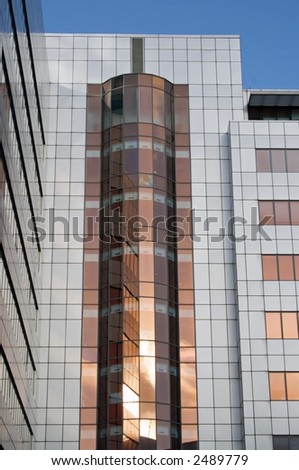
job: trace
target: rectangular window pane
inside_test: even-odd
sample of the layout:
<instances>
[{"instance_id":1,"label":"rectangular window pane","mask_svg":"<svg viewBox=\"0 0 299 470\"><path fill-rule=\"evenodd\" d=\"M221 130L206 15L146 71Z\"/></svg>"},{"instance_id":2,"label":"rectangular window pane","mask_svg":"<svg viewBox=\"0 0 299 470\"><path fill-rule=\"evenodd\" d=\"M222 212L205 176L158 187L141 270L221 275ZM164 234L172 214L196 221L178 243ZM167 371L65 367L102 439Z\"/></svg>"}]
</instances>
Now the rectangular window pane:
<instances>
[{"instance_id":1,"label":"rectangular window pane","mask_svg":"<svg viewBox=\"0 0 299 470\"><path fill-rule=\"evenodd\" d=\"M273 150L272 149L271 154L272 172L285 172L286 170L285 151L283 150Z\"/></svg>"},{"instance_id":2,"label":"rectangular window pane","mask_svg":"<svg viewBox=\"0 0 299 470\"><path fill-rule=\"evenodd\" d=\"M267 223L269 225L273 225L274 223L274 214L273 201L259 201L259 218L260 222L265 217L271 217Z\"/></svg>"},{"instance_id":3,"label":"rectangular window pane","mask_svg":"<svg viewBox=\"0 0 299 470\"><path fill-rule=\"evenodd\" d=\"M277 261L276 256L272 256L266 255L262 257L263 271L263 279L266 280L277 280L278 278L277 265Z\"/></svg>"},{"instance_id":4,"label":"rectangular window pane","mask_svg":"<svg viewBox=\"0 0 299 470\"><path fill-rule=\"evenodd\" d=\"M269 172L271 171L270 160L270 151L268 150L256 150L256 155L257 171L260 172Z\"/></svg>"},{"instance_id":5,"label":"rectangular window pane","mask_svg":"<svg viewBox=\"0 0 299 470\"><path fill-rule=\"evenodd\" d=\"M281 319L280 312L267 312L266 315L266 324L267 338L272 339L282 338L281 323Z\"/></svg>"},{"instance_id":6,"label":"rectangular window pane","mask_svg":"<svg viewBox=\"0 0 299 470\"><path fill-rule=\"evenodd\" d=\"M283 312L282 315L283 335L284 338L287 339L298 338L298 329L297 316L296 312Z\"/></svg>"},{"instance_id":7,"label":"rectangular window pane","mask_svg":"<svg viewBox=\"0 0 299 470\"><path fill-rule=\"evenodd\" d=\"M154 124L155 124L163 126L165 125L164 120L164 114L165 116L164 109L164 92L160 90L156 89L153 89L153 120Z\"/></svg>"},{"instance_id":8,"label":"rectangular window pane","mask_svg":"<svg viewBox=\"0 0 299 470\"><path fill-rule=\"evenodd\" d=\"M289 441L289 450L299 450L299 437L298 435L296 436L290 436Z\"/></svg>"},{"instance_id":9,"label":"rectangular window pane","mask_svg":"<svg viewBox=\"0 0 299 470\"><path fill-rule=\"evenodd\" d=\"M144 122L151 123L152 121L152 89L148 87L140 87L140 122Z\"/></svg>"},{"instance_id":10,"label":"rectangular window pane","mask_svg":"<svg viewBox=\"0 0 299 470\"><path fill-rule=\"evenodd\" d=\"M279 257L278 255L279 273L279 279L282 280L294 280L294 271L293 256L281 255Z\"/></svg>"},{"instance_id":11,"label":"rectangular window pane","mask_svg":"<svg viewBox=\"0 0 299 470\"><path fill-rule=\"evenodd\" d=\"M287 164L288 172L299 172L299 150L297 149L293 149L291 150L287 150Z\"/></svg>"},{"instance_id":12,"label":"rectangular window pane","mask_svg":"<svg viewBox=\"0 0 299 470\"><path fill-rule=\"evenodd\" d=\"M288 400L299 400L299 373L295 373L289 372L291 373L286 373L287 392L287 396Z\"/></svg>"},{"instance_id":13,"label":"rectangular window pane","mask_svg":"<svg viewBox=\"0 0 299 470\"><path fill-rule=\"evenodd\" d=\"M290 216L289 205L288 201L275 201L274 205L275 207L275 223L279 225L289 225L290 223Z\"/></svg>"},{"instance_id":14,"label":"rectangular window pane","mask_svg":"<svg viewBox=\"0 0 299 470\"><path fill-rule=\"evenodd\" d=\"M291 221L292 225L299 225L299 201L293 201L290 203L291 209Z\"/></svg>"},{"instance_id":15,"label":"rectangular window pane","mask_svg":"<svg viewBox=\"0 0 299 470\"><path fill-rule=\"evenodd\" d=\"M272 400L285 400L286 398L285 381L284 373L282 372L278 372L280 373L273 372L275 373L269 373L270 396L271 401Z\"/></svg>"},{"instance_id":16,"label":"rectangular window pane","mask_svg":"<svg viewBox=\"0 0 299 470\"><path fill-rule=\"evenodd\" d=\"M288 450L289 448L288 444L289 438L289 436L273 436L273 449L276 450Z\"/></svg>"},{"instance_id":17,"label":"rectangular window pane","mask_svg":"<svg viewBox=\"0 0 299 470\"><path fill-rule=\"evenodd\" d=\"M126 87L124 91L124 112L125 122L137 122L137 88L135 87Z\"/></svg>"},{"instance_id":18,"label":"rectangular window pane","mask_svg":"<svg viewBox=\"0 0 299 470\"><path fill-rule=\"evenodd\" d=\"M175 131L178 133L188 133L189 131L189 125L188 104L188 99L186 98L176 98L174 102L175 112Z\"/></svg>"}]
</instances>

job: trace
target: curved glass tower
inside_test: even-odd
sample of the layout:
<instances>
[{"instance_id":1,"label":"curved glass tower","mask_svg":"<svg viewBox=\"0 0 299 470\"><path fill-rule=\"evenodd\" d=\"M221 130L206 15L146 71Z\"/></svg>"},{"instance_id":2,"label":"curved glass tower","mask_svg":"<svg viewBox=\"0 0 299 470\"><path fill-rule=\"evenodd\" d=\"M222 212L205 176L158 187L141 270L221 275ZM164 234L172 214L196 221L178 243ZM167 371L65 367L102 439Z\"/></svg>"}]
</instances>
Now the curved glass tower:
<instances>
[{"instance_id":1,"label":"curved glass tower","mask_svg":"<svg viewBox=\"0 0 299 470\"><path fill-rule=\"evenodd\" d=\"M197 412L194 329L191 224L190 215L190 176L188 108L188 87L175 85L159 77L143 74L130 74L113 78L103 84L97 98L91 94L89 102L91 128L95 122L101 131L98 143L101 152L99 178L100 194L98 261L98 332L97 379L94 403L96 410L96 449L176 449L197 447ZM101 107L101 125L95 114L96 108L99 116ZM89 150L89 155L94 155L94 148ZM90 136L89 143L96 141Z\"/></svg>"}]
</instances>

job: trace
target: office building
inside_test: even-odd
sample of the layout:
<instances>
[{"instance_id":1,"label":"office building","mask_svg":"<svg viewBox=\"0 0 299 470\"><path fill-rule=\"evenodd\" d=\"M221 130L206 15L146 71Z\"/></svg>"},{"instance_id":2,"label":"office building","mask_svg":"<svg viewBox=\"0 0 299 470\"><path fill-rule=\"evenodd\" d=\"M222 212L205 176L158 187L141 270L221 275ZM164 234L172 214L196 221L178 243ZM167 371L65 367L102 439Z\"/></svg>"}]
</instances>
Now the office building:
<instances>
[{"instance_id":1,"label":"office building","mask_svg":"<svg viewBox=\"0 0 299 470\"><path fill-rule=\"evenodd\" d=\"M42 216L34 225L26 223L19 233L34 232L41 248L42 272L34 276L39 297L38 333L28 341L36 350L36 400L28 408L28 421L33 423L33 449L233 449L299 448L299 343L298 339L299 223L299 90L243 90L239 38L235 36L45 35L50 87L40 87L40 101L45 112L45 171L39 179L43 189ZM36 59L40 67L45 59Z\"/></svg>"},{"instance_id":2,"label":"office building","mask_svg":"<svg viewBox=\"0 0 299 470\"><path fill-rule=\"evenodd\" d=\"M0 99L1 207L1 274L0 375L1 384L0 399L0 446L5 449L30 449L35 441L37 418L37 372L41 310L41 248L36 227L31 231L27 221L41 215L44 177L45 122L43 114L44 103L41 97L47 94L42 89L50 81L42 65L45 61L45 44L40 17L39 2L0 0L0 31L1 61L0 66L1 88Z\"/></svg>"}]
</instances>

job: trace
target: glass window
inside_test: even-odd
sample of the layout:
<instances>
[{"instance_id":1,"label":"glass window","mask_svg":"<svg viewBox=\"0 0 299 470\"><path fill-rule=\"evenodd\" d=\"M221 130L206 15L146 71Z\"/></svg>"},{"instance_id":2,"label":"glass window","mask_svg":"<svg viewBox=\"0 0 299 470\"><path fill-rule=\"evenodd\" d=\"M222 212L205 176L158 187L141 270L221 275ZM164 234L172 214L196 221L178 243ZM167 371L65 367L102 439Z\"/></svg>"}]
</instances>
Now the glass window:
<instances>
[{"instance_id":1,"label":"glass window","mask_svg":"<svg viewBox=\"0 0 299 470\"><path fill-rule=\"evenodd\" d=\"M153 175L149 174L139 174L139 185L142 187L153 187Z\"/></svg>"},{"instance_id":2,"label":"glass window","mask_svg":"<svg viewBox=\"0 0 299 470\"><path fill-rule=\"evenodd\" d=\"M259 201L259 218L260 222L264 217L271 217L271 219L266 223L269 225L273 225L274 223L274 214L273 201Z\"/></svg>"},{"instance_id":3,"label":"glass window","mask_svg":"<svg viewBox=\"0 0 299 470\"><path fill-rule=\"evenodd\" d=\"M96 424L96 409L94 408L88 409L82 408L81 411L81 424Z\"/></svg>"},{"instance_id":4,"label":"glass window","mask_svg":"<svg viewBox=\"0 0 299 470\"><path fill-rule=\"evenodd\" d=\"M137 85L138 81L138 75L136 74L127 74L129 75L124 75L124 82L125 86L132 85Z\"/></svg>"},{"instance_id":5,"label":"glass window","mask_svg":"<svg viewBox=\"0 0 299 470\"><path fill-rule=\"evenodd\" d=\"M92 408L96 407L96 403L97 401L96 397L97 393L97 364L82 363L82 406L87 408Z\"/></svg>"},{"instance_id":6,"label":"glass window","mask_svg":"<svg viewBox=\"0 0 299 470\"><path fill-rule=\"evenodd\" d=\"M166 404L170 403L170 377L169 373L161 372L157 371L157 382L156 386L157 402ZM157 365L159 368L159 365L163 366L168 367L168 361L166 360L159 359L159 364Z\"/></svg>"},{"instance_id":7,"label":"glass window","mask_svg":"<svg viewBox=\"0 0 299 470\"><path fill-rule=\"evenodd\" d=\"M180 361L184 363L194 363L195 361L195 349L190 347L186 348L180 348Z\"/></svg>"},{"instance_id":8,"label":"glass window","mask_svg":"<svg viewBox=\"0 0 299 470\"><path fill-rule=\"evenodd\" d=\"M165 313L161 313L156 311L156 341L165 342L163 341L168 342L169 340L169 326L168 315Z\"/></svg>"},{"instance_id":9,"label":"glass window","mask_svg":"<svg viewBox=\"0 0 299 470\"><path fill-rule=\"evenodd\" d=\"M197 408L183 408L182 411L182 424L196 424L197 422Z\"/></svg>"},{"instance_id":10,"label":"glass window","mask_svg":"<svg viewBox=\"0 0 299 470\"><path fill-rule=\"evenodd\" d=\"M266 315L266 324L267 338L272 339L282 338L281 323L281 317L280 312L267 312Z\"/></svg>"},{"instance_id":11,"label":"glass window","mask_svg":"<svg viewBox=\"0 0 299 470\"><path fill-rule=\"evenodd\" d=\"M289 450L299 450L299 436L289 436ZM298 118L299 120L299 117Z\"/></svg>"},{"instance_id":12,"label":"glass window","mask_svg":"<svg viewBox=\"0 0 299 470\"><path fill-rule=\"evenodd\" d=\"M96 289L98 286L98 276L99 266L97 262L85 262L84 284L85 289Z\"/></svg>"},{"instance_id":13,"label":"glass window","mask_svg":"<svg viewBox=\"0 0 299 470\"><path fill-rule=\"evenodd\" d=\"M87 132L90 132L99 133L101 129L100 123L101 113L101 101L99 97L89 97L88 100L87 126Z\"/></svg>"},{"instance_id":14,"label":"glass window","mask_svg":"<svg viewBox=\"0 0 299 470\"><path fill-rule=\"evenodd\" d=\"M288 446L289 436L273 436L273 449L276 450L289 450L289 444Z\"/></svg>"},{"instance_id":15,"label":"glass window","mask_svg":"<svg viewBox=\"0 0 299 470\"><path fill-rule=\"evenodd\" d=\"M155 326L154 303L154 299L145 298L141 298L140 301L140 337L144 340L155 340Z\"/></svg>"},{"instance_id":16,"label":"glass window","mask_svg":"<svg viewBox=\"0 0 299 470\"><path fill-rule=\"evenodd\" d=\"M275 223L279 225L289 225L290 223L290 217L289 202L287 201L275 201L274 205L275 207Z\"/></svg>"},{"instance_id":17,"label":"glass window","mask_svg":"<svg viewBox=\"0 0 299 470\"><path fill-rule=\"evenodd\" d=\"M156 374L155 369L155 358L147 357L141 357L140 360L140 402L155 402L155 378Z\"/></svg>"},{"instance_id":18,"label":"glass window","mask_svg":"<svg viewBox=\"0 0 299 470\"><path fill-rule=\"evenodd\" d=\"M287 393L287 396L288 400L299 400L299 373L297 372L286 373Z\"/></svg>"},{"instance_id":19,"label":"glass window","mask_svg":"<svg viewBox=\"0 0 299 470\"><path fill-rule=\"evenodd\" d=\"M287 164L288 172L299 172L299 150L297 149L293 149L291 150L287 150Z\"/></svg>"},{"instance_id":20,"label":"glass window","mask_svg":"<svg viewBox=\"0 0 299 470\"><path fill-rule=\"evenodd\" d=\"M269 373L270 395L270 399L273 400L286 400L285 377L283 372L272 372L270 373Z\"/></svg>"},{"instance_id":21,"label":"glass window","mask_svg":"<svg viewBox=\"0 0 299 470\"><path fill-rule=\"evenodd\" d=\"M132 149L125 149L123 154L124 166L124 172L129 174L138 172L138 150L139 149L136 148Z\"/></svg>"},{"instance_id":22,"label":"glass window","mask_svg":"<svg viewBox=\"0 0 299 470\"><path fill-rule=\"evenodd\" d=\"M112 90L111 97L111 112L116 115L121 116L123 115L123 89L121 88L116 89Z\"/></svg>"},{"instance_id":23,"label":"glass window","mask_svg":"<svg viewBox=\"0 0 299 470\"><path fill-rule=\"evenodd\" d=\"M154 419L156 415L155 406L155 404L151 403L146 403L146 402L140 404L141 412L141 417L145 418L149 418L149 419L153 418Z\"/></svg>"},{"instance_id":24,"label":"glass window","mask_svg":"<svg viewBox=\"0 0 299 470\"><path fill-rule=\"evenodd\" d=\"M137 122L137 88L135 87L126 87L124 90L124 114L125 122L128 123L133 122Z\"/></svg>"},{"instance_id":25,"label":"glass window","mask_svg":"<svg viewBox=\"0 0 299 470\"><path fill-rule=\"evenodd\" d=\"M152 225L153 217L153 190L144 188L144 189L140 190L139 197L139 213L141 217L147 221L146 226L149 227Z\"/></svg>"},{"instance_id":26,"label":"glass window","mask_svg":"<svg viewBox=\"0 0 299 470\"><path fill-rule=\"evenodd\" d=\"M179 183L189 183L190 181L190 160L185 158L176 158L176 181Z\"/></svg>"},{"instance_id":27,"label":"glass window","mask_svg":"<svg viewBox=\"0 0 299 470\"><path fill-rule=\"evenodd\" d=\"M299 278L299 257L298 255L294 257L295 261L295 278L298 282Z\"/></svg>"},{"instance_id":28,"label":"glass window","mask_svg":"<svg viewBox=\"0 0 299 470\"><path fill-rule=\"evenodd\" d=\"M298 338L298 329L297 316L296 312L284 312L283 311L282 316L283 337L287 339Z\"/></svg>"},{"instance_id":29,"label":"glass window","mask_svg":"<svg viewBox=\"0 0 299 470\"><path fill-rule=\"evenodd\" d=\"M181 133L186 134L189 132L189 124L188 99L186 98L176 98L174 102L175 110L175 130L177 133Z\"/></svg>"},{"instance_id":30,"label":"glass window","mask_svg":"<svg viewBox=\"0 0 299 470\"><path fill-rule=\"evenodd\" d=\"M192 347L195 345L194 322L193 313L193 309L187 306L180 306L180 312L179 314L180 318L179 323L180 321L180 347Z\"/></svg>"},{"instance_id":31,"label":"glass window","mask_svg":"<svg viewBox=\"0 0 299 470\"><path fill-rule=\"evenodd\" d=\"M279 273L279 279L282 280L294 280L294 271L293 256L281 255L279 257L278 255Z\"/></svg>"},{"instance_id":32,"label":"glass window","mask_svg":"<svg viewBox=\"0 0 299 470\"><path fill-rule=\"evenodd\" d=\"M198 429L197 425L183 425L182 428L182 440L183 444L191 443L195 443L197 441L198 437Z\"/></svg>"},{"instance_id":33,"label":"glass window","mask_svg":"<svg viewBox=\"0 0 299 470\"><path fill-rule=\"evenodd\" d=\"M153 248L153 244L148 242L141 242L139 245L139 280L142 282L154 282L154 263Z\"/></svg>"},{"instance_id":34,"label":"glass window","mask_svg":"<svg viewBox=\"0 0 299 470\"><path fill-rule=\"evenodd\" d=\"M273 150L272 149L271 154L272 172L284 172L286 171L286 167L285 152L284 150Z\"/></svg>"},{"instance_id":35,"label":"glass window","mask_svg":"<svg viewBox=\"0 0 299 470\"><path fill-rule=\"evenodd\" d=\"M140 122L144 122L151 123L152 121L152 89L148 87L140 87L139 92L140 90L140 100L139 104L140 106L139 110Z\"/></svg>"},{"instance_id":36,"label":"glass window","mask_svg":"<svg viewBox=\"0 0 299 470\"><path fill-rule=\"evenodd\" d=\"M156 89L153 89L153 122L158 125L163 126L165 125L164 120L164 114L165 116L164 107L164 92L160 90Z\"/></svg>"},{"instance_id":37,"label":"glass window","mask_svg":"<svg viewBox=\"0 0 299 470\"><path fill-rule=\"evenodd\" d=\"M276 256L268 255L264 255L262 259L263 269L263 276L264 280L277 280L278 278L277 264L277 260Z\"/></svg>"},{"instance_id":38,"label":"glass window","mask_svg":"<svg viewBox=\"0 0 299 470\"><path fill-rule=\"evenodd\" d=\"M167 421L170 421L171 417L171 413L170 415L171 410L170 406L163 404L157 404L157 415L159 419Z\"/></svg>"},{"instance_id":39,"label":"glass window","mask_svg":"<svg viewBox=\"0 0 299 470\"><path fill-rule=\"evenodd\" d=\"M292 225L299 225L299 201L293 201L290 203L291 213L291 221Z\"/></svg>"},{"instance_id":40,"label":"glass window","mask_svg":"<svg viewBox=\"0 0 299 470\"><path fill-rule=\"evenodd\" d=\"M182 393L181 398L181 406L189 408L190 407L197 407L196 396L196 373L195 366L191 364L185 364L181 363L180 367L181 375L181 389Z\"/></svg>"},{"instance_id":41,"label":"glass window","mask_svg":"<svg viewBox=\"0 0 299 470\"><path fill-rule=\"evenodd\" d=\"M144 74L139 74L138 78L139 84L139 85L144 86L152 87L152 77L150 75Z\"/></svg>"},{"instance_id":42,"label":"glass window","mask_svg":"<svg viewBox=\"0 0 299 470\"><path fill-rule=\"evenodd\" d=\"M270 158L270 151L268 150L256 150L256 154L257 170L259 172L269 172L271 171Z\"/></svg>"},{"instance_id":43,"label":"glass window","mask_svg":"<svg viewBox=\"0 0 299 470\"><path fill-rule=\"evenodd\" d=\"M138 134L138 125L136 124L125 124L123 127L123 137L132 136L136 137Z\"/></svg>"},{"instance_id":44,"label":"glass window","mask_svg":"<svg viewBox=\"0 0 299 470\"><path fill-rule=\"evenodd\" d=\"M164 79L160 78L161 77L154 76L153 79L153 87L158 88L162 90L164 90Z\"/></svg>"},{"instance_id":45,"label":"glass window","mask_svg":"<svg viewBox=\"0 0 299 470\"><path fill-rule=\"evenodd\" d=\"M193 287L193 264L190 262L179 261L178 264L178 274L179 288L182 289L192 289Z\"/></svg>"},{"instance_id":46,"label":"glass window","mask_svg":"<svg viewBox=\"0 0 299 470\"><path fill-rule=\"evenodd\" d=\"M154 171L155 175L166 177L166 160L164 154L163 154L160 152L155 150L153 154L154 162Z\"/></svg>"}]
</instances>

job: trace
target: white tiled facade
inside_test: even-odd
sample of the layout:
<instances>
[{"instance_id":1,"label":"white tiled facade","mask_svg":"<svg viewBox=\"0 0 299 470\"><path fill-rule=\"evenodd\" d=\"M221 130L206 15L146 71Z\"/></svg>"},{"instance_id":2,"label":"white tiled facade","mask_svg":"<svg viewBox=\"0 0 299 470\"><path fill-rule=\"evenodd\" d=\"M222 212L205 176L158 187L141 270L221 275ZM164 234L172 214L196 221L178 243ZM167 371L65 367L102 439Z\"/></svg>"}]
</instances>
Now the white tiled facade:
<instances>
[{"instance_id":1,"label":"white tiled facade","mask_svg":"<svg viewBox=\"0 0 299 470\"><path fill-rule=\"evenodd\" d=\"M266 339L265 320L265 312L298 312L298 280L263 281L262 262L262 254L298 254L298 241L299 231L296 225L271 225L263 227L270 239L265 240L262 236L252 237L250 223L245 232L248 237L244 242L236 243L236 265L238 300L240 340L240 364L243 394L243 407L245 446L251 449L272 449L272 435L299 435L299 402L293 400L269 401L270 394L268 378L268 372L298 372L299 341L292 339ZM259 121L241 122L230 123L233 196L234 213L250 221L252 208L258 208L258 200L299 200L298 173L257 173L255 154L255 148L264 149L299 149L299 127L298 122Z\"/></svg>"},{"instance_id":2,"label":"white tiled facade","mask_svg":"<svg viewBox=\"0 0 299 470\"><path fill-rule=\"evenodd\" d=\"M211 231L217 235L219 227L225 227L233 213L231 167L228 130L230 121L244 119L239 37L185 37L151 36L144 38L144 72L158 75L176 84L189 84L192 173L192 197L195 220L194 262L196 314L200 440L201 448L243 448L242 417L239 371L239 345L234 246L227 238L214 244L211 240ZM86 95L86 84L101 83L114 76L131 72L131 38L126 36L96 36L46 36L51 86L50 90L46 198L46 210L55 207L55 216L79 217L80 234L83 232ZM47 421L40 429L39 447L54 448L77 448L79 428L78 417L80 402L80 327L82 292L82 244L75 242L64 244L61 235L61 225L57 224L57 241L52 246L44 246L44 362L41 366L40 397L40 412ZM209 217L218 219L216 223L212 220L208 236L204 221Z\"/></svg>"},{"instance_id":3,"label":"white tiled facade","mask_svg":"<svg viewBox=\"0 0 299 470\"><path fill-rule=\"evenodd\" d=\"M267 92L242 90L240 44L238 36L138 36L116 35L46 35L47 62L40 58L37 67L49 67L50 85L42 100L49 119L45 121L46 143L46 160L43 187L44 218L38 222L39 234L46 235L42 241L42 269L39 348L37 363L38 388L35 394L37 409L33 445L37 449L78 449L80 444L81 367L83 279L84 221L87 85L100 84L115 76L132 73L132 37L143 37L144 53L144 73L160 76L175 84L189 85L189 103L193 224L193 244L196 332L196 343L199 449L273 449L273 436L299 436L299 397L294 399L271 399L269 373L299 373L299 339L267 338L266 312L295 312L299 312L299 271L297 280L263 280L262 255L299 255L299 224L269 225L263 227L268 236L264 238L259 227L259 201L299 201L298 172L262 172L257 170L256 149L299 149L299 121L249 120L247 108L251 95ZM298 91L269 91L269 94L299 95Z\"/></svg>"},{"instance_id":4,"label":"white tiled facade","mask_svg":"<svg viewBox=\"0 0 299 470\"><path fill-rule=\"evenodd\" d=\"M194 272L195 286L199 442L200 449L272 449L272 434L299 434L299 401L270 401L268 371L298 371L299 340L266 340L265 311L298 311L298 281L263 281L261 253L299 253L298 226L265 227L272 240L263 241L258 233L256 241L250 239L252 207L257 209L259 200L278 200L299 199L298 178L296 174L256 173L255 148L299 148L299 122L248 121L246 109L249 93L243 97L239 37L177 36L144 36L144 72L161 76L176 84L189 84L192 175L192 200L194 212ZM112 77L131 72L131 37L118 35L104 36L50 35L46 37L50 76L50 82L47 173L45 209L55 208L55 216L79 217L79 233L83 234L86 84L99 84ZM57 222L56 243L44 245L43 296L43 344L40 368L40 423L37 448L58 449L78 449L79 434L81 319L82 297L82 244L71 240L67 245L63 242L61 228ZM238 223L234 226L229 222L233 216L245 218L248 222L245 227ZM234 243L232 237L245 233L247 240Z\"/></svg>"}]
</instances>

